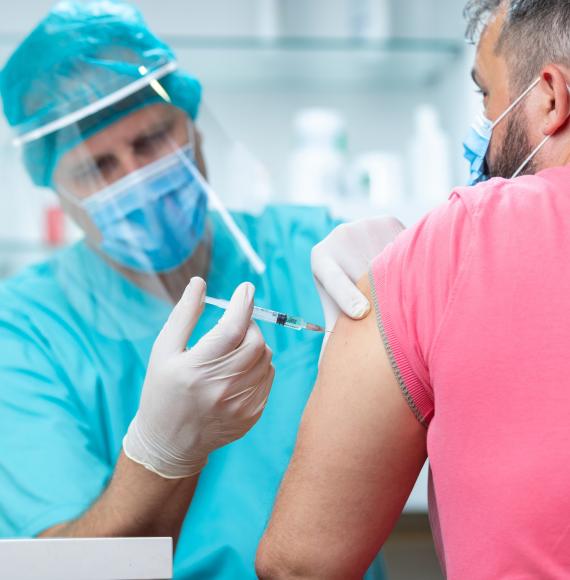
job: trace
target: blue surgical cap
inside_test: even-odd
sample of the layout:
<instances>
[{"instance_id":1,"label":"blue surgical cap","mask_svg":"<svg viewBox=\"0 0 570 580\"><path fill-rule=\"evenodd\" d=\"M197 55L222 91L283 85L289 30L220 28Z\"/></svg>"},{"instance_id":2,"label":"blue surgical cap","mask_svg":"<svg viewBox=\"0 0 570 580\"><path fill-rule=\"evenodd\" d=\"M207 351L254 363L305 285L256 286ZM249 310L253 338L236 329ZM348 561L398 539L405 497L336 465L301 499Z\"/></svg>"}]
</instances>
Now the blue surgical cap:
<instances>
[{"instance_id":1,"label":"blue surgical cap","mask_svg":"<svg viewBox=\"0 0 570 580\"><path fill-rule=\"evenodd\" d=\"M150 31L139 11L131 5L119 0L92 0L87 2L67 0L57 4L13 53L0 74L0 89L5 115L10 125L21 135L42 127L88 106L144 77L145 72L156 71L176 60L173 51ZM148 86L118 104L94 114L74 127L73 136L69 127L23 144L23 161L35 185L50 187L56 164L63 154L105 127L138 109L156 102L165 102L156 91ZM197 79L176 69L158 80L168 95L171 104L185 111L190 118L196 119L201 98L201 85Z\"/></svg>"}]
</instances>

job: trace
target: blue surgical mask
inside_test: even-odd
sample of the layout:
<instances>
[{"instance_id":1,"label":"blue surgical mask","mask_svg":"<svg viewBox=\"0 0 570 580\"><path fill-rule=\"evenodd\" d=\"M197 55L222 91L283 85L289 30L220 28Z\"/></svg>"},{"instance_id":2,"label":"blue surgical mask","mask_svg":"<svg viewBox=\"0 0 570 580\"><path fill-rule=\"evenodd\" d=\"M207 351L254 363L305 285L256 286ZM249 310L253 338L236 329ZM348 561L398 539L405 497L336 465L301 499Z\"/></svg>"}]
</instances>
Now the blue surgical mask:
<instances>
[{"instance_id":1,"label":"blue surgical mask","mask_svg":"<svg viewBox=\"0 0 570 580\"><path fill-rule=\"evenodd\" d=\"M162 273L177 268L191 256L199 244L204 234L207 211L207 195L200 181L196 176L197 169L194 165L190 149L182 149L133 172L110 186L85 199L81 204L102 235L100 249L114 261L130 269L145 273Z\"/></svg>"},{"instance_id":2,"label":"blue surgical mask","mask_svg":"<svg viewBox=\"0 0 570 580\"><path fill-rule=\"evenodd\" d=\"M468 185L472 186L478 183L489 179L489 172L486 158L487 156L494 128L524 99L539 82L541 78L537 78L497 119L495 122L490 121L482 112L474 121L463 143L464 149L464 156L470 165L470 174ZM517 177L532 160L548 140L551 136L547 136L542 142L524 162L511 178Z\"/></svg>"}]
</instances>

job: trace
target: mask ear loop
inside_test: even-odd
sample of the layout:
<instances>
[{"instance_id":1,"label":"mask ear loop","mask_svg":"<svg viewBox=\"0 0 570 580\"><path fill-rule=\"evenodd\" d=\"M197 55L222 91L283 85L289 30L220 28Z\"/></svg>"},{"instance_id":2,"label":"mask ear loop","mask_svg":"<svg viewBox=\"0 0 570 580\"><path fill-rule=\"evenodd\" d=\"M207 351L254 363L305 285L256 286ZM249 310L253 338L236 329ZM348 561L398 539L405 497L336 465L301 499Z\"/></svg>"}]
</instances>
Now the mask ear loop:
<instances>
[{"instance_id":1,"label":"mask ear loop","mask_svg":"<svg viewBox=\"0 0 570 580\"><path fill-rule=\"evenodd\" d=\"M520 166L512 177L512 179L518 177L525 168L540 151L552 136L553 135L547 135ZM570 86L567 85L568 90L570 91Z\"/></svg>"},{"instance_id":2,"label":"mask ear loop","mask_svg":"<svg viewBox=\"0 0 570 580\"><path fill-rule=\"evenodd\" d=\"M542 141L524 161L510 179L514 179L519 176L526 167L545 145L551 137L551 135L547 135Z\"/></svg>"},{"instance_id":3,"label":"mask ear loop","mask_svg":"<svg viewBox=\"0 0 570 580\"><path fill-rule=\"evenodd\" d=\"M503 113L498 117L492 125L493 129L526 97L538 84L540 81L540 77L538 77Z\"/></svg>"}]
</instances>

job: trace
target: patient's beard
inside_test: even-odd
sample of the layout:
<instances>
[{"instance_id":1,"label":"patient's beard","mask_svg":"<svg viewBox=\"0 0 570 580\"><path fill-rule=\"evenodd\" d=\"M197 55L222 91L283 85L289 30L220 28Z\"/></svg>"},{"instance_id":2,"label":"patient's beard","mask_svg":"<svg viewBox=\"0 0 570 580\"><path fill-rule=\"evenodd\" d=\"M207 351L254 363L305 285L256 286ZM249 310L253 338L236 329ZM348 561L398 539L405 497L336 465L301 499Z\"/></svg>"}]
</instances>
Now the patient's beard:
<instances>
[{"instance_id":1,"label":"patient's beard","mask_svg":"<svg viewBox=\"0 0 570 580\"><path fill-rule=\"evenodd\" d=\"M521 111L514 111L508 121L504 140L502 146L497 152L493 159L489 164L489 173L491 177L502 177L508 179L512 178L515 173L532 152L532 148L525 130L527 123ZM520 175L531 175L536 173L537 167L534 158L524 169Z\"/></svg>"}]
</instances>

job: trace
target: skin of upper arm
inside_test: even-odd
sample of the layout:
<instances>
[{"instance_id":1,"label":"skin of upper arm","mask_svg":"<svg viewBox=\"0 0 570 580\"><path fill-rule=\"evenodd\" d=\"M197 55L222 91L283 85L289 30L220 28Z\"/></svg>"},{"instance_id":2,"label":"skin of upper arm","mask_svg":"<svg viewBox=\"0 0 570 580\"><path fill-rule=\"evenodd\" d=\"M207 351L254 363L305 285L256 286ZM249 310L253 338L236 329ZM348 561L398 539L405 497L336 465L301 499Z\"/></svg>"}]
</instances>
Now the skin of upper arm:
<instances>
[{"instance_id":1,"label":"skin of upper arm","mask_svg":"<svg viewBox=\"0 0 570 580\"><path fill-rule=\"evenodd\" d=\"M258 550L256 565L259 578L361 578L393 529L426 458L426 432L408 407L395 378L373 312L365 320L354 321L344 317L339 320L325 352L316 385L303 417L293 458L282 484L270 523ZM372 298L367 277L358 284L365 296Z\"/></svg>"}]
</instances>

